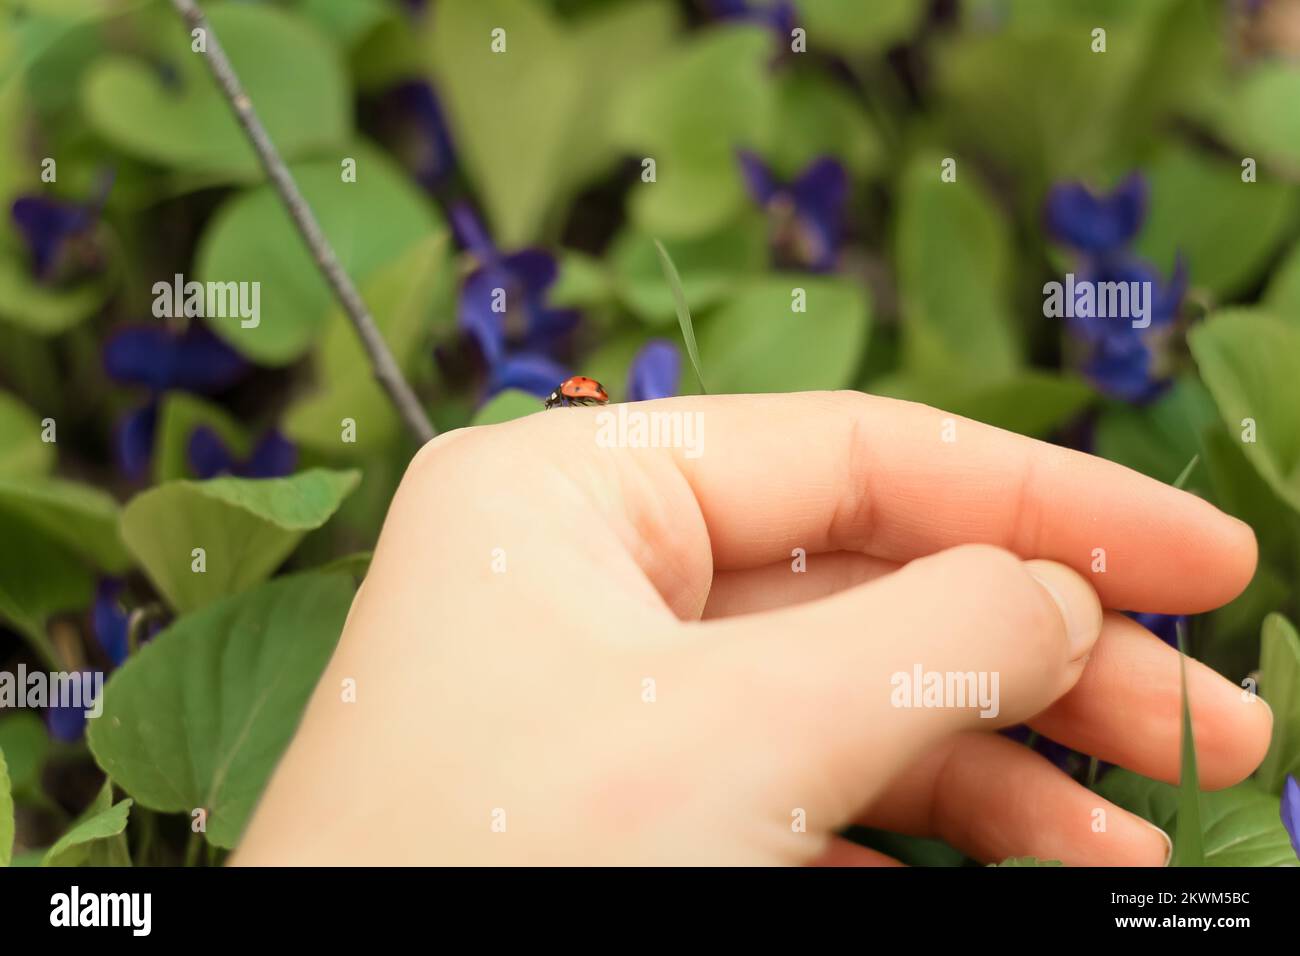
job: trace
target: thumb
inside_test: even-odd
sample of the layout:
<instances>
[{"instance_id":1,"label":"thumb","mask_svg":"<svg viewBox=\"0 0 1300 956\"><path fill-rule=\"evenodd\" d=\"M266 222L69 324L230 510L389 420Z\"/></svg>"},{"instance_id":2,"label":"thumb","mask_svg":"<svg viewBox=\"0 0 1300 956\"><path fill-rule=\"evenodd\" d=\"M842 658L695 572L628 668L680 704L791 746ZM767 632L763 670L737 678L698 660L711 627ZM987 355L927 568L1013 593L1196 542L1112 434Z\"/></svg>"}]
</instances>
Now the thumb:
<instances>
[{"instance_id":1,"label":"thumb","mask_svg":"<svg viewBox=\"0 0 1300 956\"><path fill-rule=\"evenodd\" d=\"M1072 569L1050 561L1024 561L1007 551L987 545L967 545L916 560L891 575L808 604L702 625L716 631L703 665L723 669L710 684L741 689L726 714L732 755L749 766L768 768L773 798L797 800L827 828L843 826L894 776L939 739L965 729L993 729L1018 723L1046 708L1075 684L1102 629L1102 610L1093 588Z\"/></svg>"}]
</instances>

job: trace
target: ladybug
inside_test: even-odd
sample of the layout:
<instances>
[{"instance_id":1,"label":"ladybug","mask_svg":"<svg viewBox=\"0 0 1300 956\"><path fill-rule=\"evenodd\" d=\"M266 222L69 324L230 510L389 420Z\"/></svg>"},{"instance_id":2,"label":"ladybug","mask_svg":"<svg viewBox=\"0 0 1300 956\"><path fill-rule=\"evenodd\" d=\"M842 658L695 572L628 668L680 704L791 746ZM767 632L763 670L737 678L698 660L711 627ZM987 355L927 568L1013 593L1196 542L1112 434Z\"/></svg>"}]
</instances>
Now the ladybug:
<instances>
[{"instance_id":1,"label":"ladybug","mask_svg":"<svg viewBox=\"0 0 1300 956\"><path fill-rule=\"evenodd\" d=\"M561 383L544 402L544 407L548 409L559 406L605 404L610 400L607 393L601 384L592 378L584 376L573 376Z\"/></svg>"}]
</instances>

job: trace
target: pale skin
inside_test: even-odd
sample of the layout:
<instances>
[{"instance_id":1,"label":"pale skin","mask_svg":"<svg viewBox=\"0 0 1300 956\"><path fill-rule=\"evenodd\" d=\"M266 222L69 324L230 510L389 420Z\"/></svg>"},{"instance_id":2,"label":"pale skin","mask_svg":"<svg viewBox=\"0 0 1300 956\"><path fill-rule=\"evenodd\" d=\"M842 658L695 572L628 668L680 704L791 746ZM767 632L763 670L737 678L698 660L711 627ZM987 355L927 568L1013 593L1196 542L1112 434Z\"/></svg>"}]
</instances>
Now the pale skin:
<instances>
[{"instance_id":1,"label":"pale skin","mask_svg":"<svg viewBox=\"0 0 1300 956\"><path fill-rule=\"evenodd\" d=\"M1164 865L1170 848L1165 834L1079 785L1030 750L991 732L1023 721L1063 744L1149 776L1176 783L1179 771L1179 654L1113 609L1197 614L1229 602L1251 580L1257 552L1251 529L1198 498L1104 461L977 424L928 407L845 392L794 395L689 397L630 406L637 411L703 412L704 452L692 460L676 449L600 448L595 439L600 408L558 408L499 426L452 431L424 447L407 470L334 656L234 858L240 864L889 864L896 862L835 835L851 822L942 839L981 861L1028 854L1078 865ZM1243 780L1265 756L1273 717L1265 704L1202 665L1188 661L1188 676L1202 786L1215 790ZM1001 711L991 720L972 708L893 707L890 676L921 664L925 670L998 672ZM806 551L806 572L791 570L795 548ZM1104 548L1106 571L1092 570Z\"/></svg>"}]
</instances>

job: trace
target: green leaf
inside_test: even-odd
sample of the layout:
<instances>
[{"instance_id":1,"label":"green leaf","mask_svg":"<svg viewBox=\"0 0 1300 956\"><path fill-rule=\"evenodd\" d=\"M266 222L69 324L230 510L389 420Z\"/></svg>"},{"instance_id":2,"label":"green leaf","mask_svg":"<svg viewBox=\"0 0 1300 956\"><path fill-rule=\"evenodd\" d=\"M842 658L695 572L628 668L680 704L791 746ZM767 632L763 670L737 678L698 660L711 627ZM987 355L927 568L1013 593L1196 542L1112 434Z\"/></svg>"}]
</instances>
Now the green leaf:
<instances>
[{"instance_id":1,"label":"green leaf","mask_svg":"<svg viewBox=\"0 0 1300 956\"><path fill-rule=\"evenodd\" d=\"M1148 218L1135 246L1140 254L1155 263L1167 278L1172 272L1176 254L1184 256L1192 283L1223 300L1250 288L1267 266L1294 217L1296 189L1267 176L1254 183L1243 183L1238 164L1205 157L1188 149L1168 150L1147 169L1151 190ZM1195 204L1186 202L1188 195L1197 197Z\"/></svg>"},{"instance_id":2,"label":"green leaf","mask_svg":"<svg viewBox=\"0 0 1300 956\"><path fill-rule=\"evenodd\" d=\"M328 319L316 366L317 390L295 404L284 419L285 432L295 441L334 457L366 457L404 436L404 426L385 390L367 370L370 361L351 322L339 308ZM417 243L396 261L373 274L361 292L400 369L409 377L421 348L436 320L447 326L453 315L450 306L450 271L446 253L447 237L441 233ZM343 419L352 419L355 424L355 442L342 443Z\"/></svg>"},{"instance_id":3,"label":"green leaf","mask_svg":"<svg viewBox=\"0 0 1300 956\"><path fill-rule=\"evenodd\" d=\"M920 402L990 425L1030 436L1042 436L1064 423L1084 408L1095 397L1091 387L1082 379L1073 375L1057 375L1034 369L1023 369L1003 380L988 382L982 380L964 381L958 376L898 374L875 381L869 390L875 393L906 400Z\"/></svg>"},{"instance_id":4,"label":"green leaf","mask_svg":"<svg viewBox=\"0 0 1300 956\"><path fill-rule=\"evenodd\" d=\"M171 39L166 60L178 75L175 85L166 82L158 65L131 57L104 57L96 63L85 78L82 97L85 115L92 128L112 145L130 155L168 167L246 181L262 178L260 163L210 73L204 55L191 52L191 36L178 18L168 28ZM298 16L268 6L228 3L207 6L208 18L278 151L289 162L341 147L351 134L350 89L339 58L327 39L311 23Z\"/></svg>"},{"instance_id":5,"label":"green leaf","mask_svg":"<svg viewBox=\"0 0 1300 956\"><path fill-rule=\"evenodd\" d=\"M1035 857L1029 856L1008 858L999 863L987 865L991 867L1061 867L1065 865L1059 860L1041 860Z\"/></svg>"},{"instance_id":6,"label":"green leaf","mask_svg":"<svg viewBox=\"0 0 1300 956\"><path fill-rule=\"evenodd\" d=\"M184 613L203 606L220 597L244 591L268 577L295 548L306 532L324 524L361 479L359 472L312 469L286 478L256 479L225 477L200 482L172 481L143 492L129 503L122 514L122 535L155 586L178 612ZM202 548L206 571L193 571L196 549Z\"/></svg>"},{"instance_id":7,"label":"green leaf","mask_svg":"<svg viewBox=\"0 0 1300 956\"><path fill-rule=\"evenodd\" d=\"M101 275L83 280L66 287L52 287L36 281L32 275L29 261L23 251L0 249L0 319L19 328L41 336L54 336L66 331L86 319L103 305L116 282L116 277L112 268Z\"/></svg>"},{"instance_id":8,"label":"green leaf","mask_svg":"<svg viewBox=\"0 0 1300 956\"><path fill-rule=\"evenodd\" d=\"M1187 336L1192 354L1231 434L1247 436L1250 419L1254 424L1254 441L1243 441L1243 452L1274 491L1294 508L1300 511L1300 402L1295 401L1294 386L1300 379L1300 327L1289 325L1266 313L1245 308L1222 311L1195 329Z\"/></svg>"},{"instance_id":9,"label":"green leaf","mask_svg":"<svg viewBox=\"0 0 1300 956\"><path fill-rule=\"evenodd\" d=\"M625 150L656 161L656 181L638 182L630 198L631 216L642 232L666 239L701 235L725 226L748 201L735 155L737 147L759 147L771 137L776 102L769 64L772 51L771 35L756 25L714 27L694 34L663 64L626 88L615 107L613 135Z\"/></svg>"},{"instance_id":10,"label":"green leaf","mask_svg":"<svg viewBox=\"0 0 1300 956\"><path fill-rule=\"evenodd\" d=\"M283 577L184 616L145 645L112 675L104 691L104 713L88 727L88 744L99 765L141 805L160 812L190 814L199 807L207 811L206 839L216 847L234 847L273 769L290 740L337 641L353 595L352 581L347 575L310 573Z\"/></svg>"},{"instance_id":11,"label":"green leaf","mask_svg":"<svg viewBox=\"0 0 1300 956\"><path fill-rule=\"evenodd\" d=\"M908 39L915 31L925 12L925 6L912 0L872 0L871 4L857 0L799 0L796 23L807 30L809 49L826 49L847 54L875 53Z\"/></svg>"},{"instance_id":12,"label":"green leaf","mask_svg":"<svg viewBox=\"0 0 1300 956\"><path fill-rule=\"evenodd\" d=\"M1096 431L1096 453L1163 482L1172 482L1189 459L1200 451L1200 435L1205 426L1217 420L1217 412L1212 398L1195 376L1189 375L1179 379L1153 403L1143 406L1114 403L1104 409L1098 420Z\"/></svg>"},{"instance_id":13,"label":"green leaf","mask_svg":"<svg viewBox=\"0 0 1300 956\"><path fill-rule=\"evenodd\" d=\"M15 822L11 783L3 747L0 747L0 867L8 867L12 859L15 836Z\"/></svg>"},{"instance_id":14,"label":"green leaf","mask_svg":"<svg viewBox=\"0 0 1300 956\"><path fill-rule=\"evenodd\" d=\"M12 794L19 795L38 792L40 784L40 774L50 748L50 742L44 723L35 713L26 710L11 714L0 722L0 749L6 758Z\"/></svg>"},{"instance_id":15,"label":"green leaf","mask_svg":"<svg viewBox=\"0 0 1300 956\"><path fill-rule=\"evenodd\" d=\"M1179 624L1181 706L1181 753L1178 810L1176 819L1175 850L1170 865L1184 867L1199 867L1207 864L1203 838L1198 767L1187 686L1185 640Z\"/></svg>"},{"instance_id":16,"label":"green leaf","mask_svg":"<svg viewBox=\"0 0 1300 956\"><path fill-rule=\"evenodd\" d=\"M1274 273L1263 300L1263 305L1273 314L1293 325L1300 326L1300 244L1298 242Z\"/></svg>"},{"instance_id":17,"label":"green leaf","mask_svg":"<svg viewBox=\"0 0 1300 956\"><path fill-rule=\"evenodd\" d=\"M850 172L863 176L876 172L885 161L885 148L860 104L844 85L820 70L791 68L780 74L776 110L778 118L772 137L764 152L776 173L787 180L792 180L813 160L826 155L837 157Z\"/></svg>"},{"instance_id":18,"label":"green leaf","mask_svg":"<svg viewBox=\"0 0 1300 956\"><path fill-rule=\"evenodd\" d=\"M870 326L870 308L866 290L849 281L825 277L786 274L766 277L750 285L713 314L702 332L702 352L710 358L710 387L720 393L794 391L848 387L866 350ZM793 312L793 291L802 288L806 295L806 312Z\"/></svg>"},{"instance_id":19,"label":"green leaf","mask_svg":"<svg viewBox=\"0 0 1300 956\"><path fill-rule=\"evenodd\" d=\"M695 371L701 392L707 392L704 382L701 361L690 310L681 278L671 257L661 241L655 240L655 244L665 281L671 292L679 324L688 355Z\"/></svg>"},{"instance_id":20,"label":"green leaf","mask_svg":"<svg viewBox=\"0 0 1300 956\"><path fill-rule=\"evenodd\" d=\"M1265 162L1273 161L1287 169L1300 165L1300 117L1293 105L1300 100L1300 69L1283 59L1258 61L1240 83L1220 102L1217 118L1220 131L1242 154Z\"/></svg>"},{"instance_id":21,"label":"green leaf","mask_svg":"<svg viewBox=\"0 0 1300 956\"><path fill-rule=\"evenodd\" d=\"M46 867L107 866L129 866L130 862L125 843L124 833L133 801L128 799L112 804L112 782L107 780L94 802L62 837L46 852L41 864Z\"/></svg>"},{"instance_id":22,"label":"green leaf","mask_svg":"<svg viewBox=\"0 0 1300 956\"><path fill-rule=\"evenodd\" d=\"M906 368L925 374L947 374L956 369L977 371L992 381L1007 376L1019 363L1019 347L1013 335L1007 293L1011 254L1007 226L982 190L974 184L974 173L967 165L954 183L941 182L941 157L923 154L906 168L902 181L896 243Z\"/></svg>"},{"instance_id":23,"label":"green leaf","mask_svg":"<svg viewBox=\"0 0 1300 956\"><path fill-rule=\"evenodd\" d=\"M559 275L549 291L549 303L558 308L583 308L605 301L610 295L610 280L602 259L575 250L565 249L559 253Z\"/></svg>"},{"instance_id":24,"label":"green leaf","mask_svg":"<svg viewBox=\"0 0 1300 956\"><path fill-rule=\"evenodd\" d=\"M761 222L750 217L718 232L697 238L664 242L664 246L678 272L686 308L693 312L704 310L721 301L746 279L762 271L767 262L767 242ZM665 280L665 272L653 239L633 230L625 230L615 242L609 255L618 297L639 317L652 326L669 325L677 314L676 292Z\"/></svg>"},{"instance_id":25,"label":"green leaf","mask_svg":"<svg viewBox=\"0 0 1300 956\"><path fill-rule=\"evenodd\" d=\"M271 185L262 185L228 200L208 225L199 243L196 270L200 281L260 282L260 325L243 329L239 316L208 318L209 326L239 351L261 364L284 365L300 357L318 337L334 305L333 295ZM300 165L291 170L341 263L355 283L364 284L371 274L395 261L416 243L435 233L438 224L426 200L392 162L374 149L358 144L348 152L357 162L357 182L342 182L338 160Z\"/></svg>"},{"instance_id":26,"label":"green leaf","mask_svg":"<svg viewBox=\"0 0 1300 956\"><path fill-rule=\"evenodd\" d=\"M1260 684L1261 694L1272 708L1274 719L1272 740L1267 754L1256 775L1257 782L1267 791L1280 794L1288 774L1300 777L1300 639L1294 626L1281 614L1270 614L1264 623L1261 636L1261 668Z\"/></svg>"},{"instance_id":27,"label":"green leaf","mask_svg":"<svg viewBox=\"0 0 1300 956\"><path fill-rule=\"evenodd\" d=\"M0 390L0 477L34 477L46 474L52 469L55 460L54 445L41 439L42 428L40 419L17 398Z\"/></svg>"},{"instance_id":28,"label":"green leaf","mask_svg":"<svg viewBox=\"0 0 1300 956\"><path fill-rule=\"evenodd\" d=\"M513 389L507 389L496 395L476 412L471 422L472 425L489 425L501 423L526 416L542 410L542 404L533 394Z\"/></svg>"},{"instance_id":29,"label":"green leaf","mask_svg":"<svg viewBox=\"0 0 1300 956\"><path fill-rule=\"evenodd\" d=\"M1205 865L1217 867L1248 866L1293 866L1297 862L1287 834L1281 823L1278 797L1264 792L1251 780L1233 787L1200 794L1201 818ZM1170 833L1178 812L1179 792L1177 787L1149 779L1120 768L1113 768L1106 773L1096 790L1100 795L1151 822ZM1179 851L1175 837L1175 855Z\"/></svg>"},{"instance_id":30,"label":"green leaf","mask_svg":"<svg viewBox=\"0 0 1300 956\"><path fill-rule=\"evenodd\" d=\"M468 173L479 188L498 243L508 249L535 240L556 186L565 177L566 135L576 118L583 94L582 64L574 57L560 27L541 6L513 0L480 0L437 5L430 30L433 58L452 133ZM493 30L505 30L506 52L492 51Z\"/></svg>"},{"instance_id":31,"label":"green leaf","mask_svg":"<svg viewBox=\"0 0 1300 956\"><path fill-rule=\"evenodd\" d=\"M57 478L45 478L36 483L10 478L0 478L0 514L21 515L97 567L113 573L123 572L130 563L117 531L118 506L112 497L98 488Z\"/></svg>"}]
</instances>

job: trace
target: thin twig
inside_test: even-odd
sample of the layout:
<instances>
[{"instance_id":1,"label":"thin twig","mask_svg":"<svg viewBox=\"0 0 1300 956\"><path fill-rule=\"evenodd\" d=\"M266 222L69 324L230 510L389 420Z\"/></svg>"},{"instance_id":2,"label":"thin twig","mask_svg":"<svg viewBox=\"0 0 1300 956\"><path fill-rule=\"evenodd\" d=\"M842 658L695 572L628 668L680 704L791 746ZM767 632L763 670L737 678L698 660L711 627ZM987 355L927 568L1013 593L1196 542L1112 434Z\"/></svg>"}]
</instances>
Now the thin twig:
<instances>
[{"instance_id":1,"label":"thin twig","mask_svg":"<svg viewBox=\"0 0 1300 956\"><path fill-rule=\"evenodd\" d=\"M171 0L190 28L202 30L205 38L206 58L212 73L320 270L352 323L369 357L374 376L387 393L412 434L422 444L437 436L435 429L401 371L355 286L337 258L311 208L303 196L257 115L215 33L194 0Z\"/></svg>"}]
</instances>

